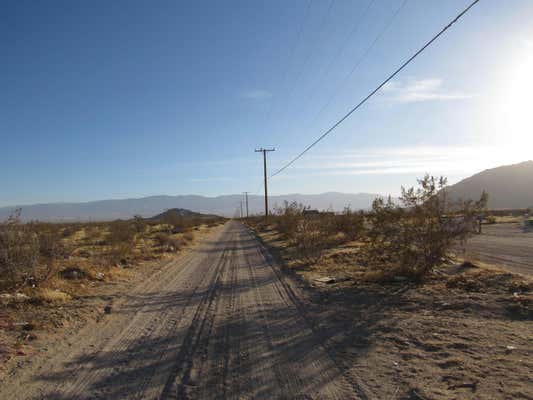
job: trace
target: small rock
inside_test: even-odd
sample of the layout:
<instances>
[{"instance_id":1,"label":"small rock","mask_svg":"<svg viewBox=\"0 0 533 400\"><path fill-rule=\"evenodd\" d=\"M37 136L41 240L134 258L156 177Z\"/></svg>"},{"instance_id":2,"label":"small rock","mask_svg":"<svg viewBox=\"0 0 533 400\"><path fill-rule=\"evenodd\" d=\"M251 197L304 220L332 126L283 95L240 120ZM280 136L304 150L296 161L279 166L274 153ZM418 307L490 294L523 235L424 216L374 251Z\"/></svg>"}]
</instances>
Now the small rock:
<instances>
[{"instance_id":1,"label":"small rock","mask_svg":"<svg viewBox=\"0 0 533 400\"><path fill-rule=\"evenodd\" d=\"M104 313L106 314L110 314L112 309L111 305L106 305L104 308Z\"/></svg>"},{"instance_id":2,"label":"small rock","mask_svg":"<svg viewBox=\"0 0 533 400\"><path fill-rule=\"evenodd\" d=\"M97 280L103 280L105 276L105 274L101 272L97 272L95 277L96 277Z\"/></svg>"},{"instance_id":3,"label":"small rock","mask_svg":"<svg viewBox=\"0 0 533 400\"><path fill-rule=\"evenodd\" d=\"M16 354L20 356L24 356L27 354L23 351L25 350L20 349L18 350L17 350Z\"/></svg>"},{"instance_id":4,"label":"small rock","mask_svg":"<svg viewBox=\"0 0 533 400\"><path fill-rule=\"evenodd\" d=\"M329 277L325 276L327 277L316 278L315 281L326 284L331 284L336 282L336 279L332 277Z\"/></svg>"}]
</instances>

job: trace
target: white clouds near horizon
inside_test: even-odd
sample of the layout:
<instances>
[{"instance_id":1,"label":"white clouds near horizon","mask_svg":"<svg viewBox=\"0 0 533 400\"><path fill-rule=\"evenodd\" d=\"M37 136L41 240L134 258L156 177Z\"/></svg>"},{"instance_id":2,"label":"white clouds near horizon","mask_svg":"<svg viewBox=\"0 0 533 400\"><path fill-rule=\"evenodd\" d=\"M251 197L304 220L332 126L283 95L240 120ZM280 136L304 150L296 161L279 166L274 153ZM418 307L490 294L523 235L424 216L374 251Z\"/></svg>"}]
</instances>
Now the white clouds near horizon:
<instances>
[{"instance_id":1,"label":"white clouds near horizon","mask_svg":"<svg viewBox=\"0 0 533 400\"><path fill-rule=\"evenodd\" d=\"M382 90L387 100L395 102L404 103L435 101L443 101L460 100L472 98L472 94L451 91L445 88L443 79L439 78L427 78L423 79L413 79L406 81L392 81L386 84Z\"/></svg>"}]
</instances>

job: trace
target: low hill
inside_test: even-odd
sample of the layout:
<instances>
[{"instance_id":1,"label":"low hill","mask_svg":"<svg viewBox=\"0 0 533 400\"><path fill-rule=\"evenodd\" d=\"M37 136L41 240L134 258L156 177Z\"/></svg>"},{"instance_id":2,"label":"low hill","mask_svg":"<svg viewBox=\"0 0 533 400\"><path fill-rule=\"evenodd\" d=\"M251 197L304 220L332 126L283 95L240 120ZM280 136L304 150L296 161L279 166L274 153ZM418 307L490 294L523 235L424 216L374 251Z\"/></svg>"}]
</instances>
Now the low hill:
<instances>
[{"instance_id":1,"label":"low hill","mask_svg":"<svg viewBox=\"0 0 533 400\"><path fill-rule=\"evenodd\" d=\"M218 216L211 214L205 214L192 211L187 209L179 208L175 208L164 211L164 212L150 218L151 220L158 221L168 220L174 218L178 217L185 218L217 218Z\"/></svg>"},{"instance_id":2,"label":"low hill","mask_svg":"<svg viewBox=\"0 0 533 400\"><path fill-rule=\"evenodd\" d=\"M449 187L448 192L452 198L471 199L478 199L484 189L489 195L488 207L492 209L504 209L527 208L533 206L533 161L526 161L521 163L488 169L463 180Z\"/></svg>"}]
</instances>

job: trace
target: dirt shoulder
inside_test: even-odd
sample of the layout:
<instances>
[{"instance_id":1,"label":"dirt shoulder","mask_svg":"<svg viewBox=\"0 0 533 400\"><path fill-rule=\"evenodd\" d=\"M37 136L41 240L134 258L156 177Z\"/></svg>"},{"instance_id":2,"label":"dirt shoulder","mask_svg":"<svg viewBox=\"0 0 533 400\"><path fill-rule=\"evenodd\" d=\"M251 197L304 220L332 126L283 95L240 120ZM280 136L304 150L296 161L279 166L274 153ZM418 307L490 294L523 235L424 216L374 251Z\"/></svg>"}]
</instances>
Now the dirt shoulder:
<instances>
[{"instance_id":1,"label":"dirt shoulder","mask_svg":"<svg viewBox=\"0 0 533 400\"><path fill-rule=\"evenodd\" d=\"M294 249L277 231L268 229L255 232L285 271L295 282L308 313L333 357L357 378L369 399L533 399L533 386L530 379L533 374L533 331L531 323L533 316L533 282L529 278L482 265L448 266L421 284L414 284L402 280L390 283L371 283L364 277L369 272L357 264L357 245L353 243L329 249L318 263L311 263L300 259ZM333 283L322 283L316 279L333 278Z\"/></svg>"},{"instance_id":2,"label":"dirt shoulder","mask_svg":"<svg viewBox=\"0 0 533 400\"><path fill-rule=\"evenodd\" d=\"M165 252L132 262L123 266L119 265L106 268L104 274L96 276L88 267L77 270L82 276L65 279L55 278L47 282L46 287L26 288L2 298L0 305L0 382L7 374L12 375L32 364L35 360L46 356L58 342L66 342L83 328L92 323L97 323L114 310L116 305L126 299L134 288L167 269L178 257L182 257L215 232L220 230L223 226L200 226L194 230L194 239L184 243L178 252Z\"/></svg>"}]
</instances>

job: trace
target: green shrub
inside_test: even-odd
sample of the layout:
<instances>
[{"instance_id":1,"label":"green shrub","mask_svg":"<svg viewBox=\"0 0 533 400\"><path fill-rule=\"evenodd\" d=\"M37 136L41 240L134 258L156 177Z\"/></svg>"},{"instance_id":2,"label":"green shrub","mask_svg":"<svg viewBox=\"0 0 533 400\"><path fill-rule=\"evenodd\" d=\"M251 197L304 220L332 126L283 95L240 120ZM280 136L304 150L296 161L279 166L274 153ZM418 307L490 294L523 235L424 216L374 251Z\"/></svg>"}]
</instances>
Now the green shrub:
<instances>
[{"instance_id":1,"label":"green shrub","mask_svg":"<svg viewBox=\"0 0 533 400\"><path fill-rule=\"evenodd\" d=\"M457 202L453 203L448 200L446 193L446 178L437 179L427 175L419 181L419 188L402 189L399 206L390 200L376 199L368 216L370 224L366 252L369 265L376 268L389 270L394 274L399 274L416 278L421 278L438 266L451 260L453 247L459 242L463 242L475 231L476 217L486 208L487 196L485 192L478 201Z\"/></svg>"}]
</instances>

